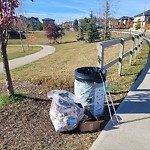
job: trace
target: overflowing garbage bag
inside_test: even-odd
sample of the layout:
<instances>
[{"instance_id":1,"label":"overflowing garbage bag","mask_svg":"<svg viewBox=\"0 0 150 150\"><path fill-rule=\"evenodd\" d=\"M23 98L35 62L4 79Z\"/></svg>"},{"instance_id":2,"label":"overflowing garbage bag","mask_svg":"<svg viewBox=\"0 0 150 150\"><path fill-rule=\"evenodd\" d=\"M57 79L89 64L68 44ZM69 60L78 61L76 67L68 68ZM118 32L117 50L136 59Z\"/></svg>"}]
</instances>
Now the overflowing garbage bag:
<instances>
[{"instance_id":1,"label":"overflowing garbage bag","mask_svg":"<svg viewBox=\"0 0 150 150\"><path fill-rule=\"evenodd\" d=\"M80 121L81 121L84 116L84 109L82 105L81 104L77 104L74 102L76 98L73 94L67 91L63 90L53 90L49 92L48 91L47 95L49 99L52 99L52 101L49 114L52 122L56 131L61 131L59 132L66 131L70 131L75 129Z\"/></svg>"}]
</instances>

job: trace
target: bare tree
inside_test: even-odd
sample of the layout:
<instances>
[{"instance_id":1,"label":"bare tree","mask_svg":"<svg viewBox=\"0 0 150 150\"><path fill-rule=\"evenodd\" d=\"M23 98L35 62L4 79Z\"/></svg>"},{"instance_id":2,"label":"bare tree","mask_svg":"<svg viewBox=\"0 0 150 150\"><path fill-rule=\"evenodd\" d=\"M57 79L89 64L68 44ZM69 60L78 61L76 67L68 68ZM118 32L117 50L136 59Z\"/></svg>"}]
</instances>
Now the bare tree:
<instances>
[{"instance_id":1,"label":"bare tree","mask_svg":"<svg viewBox=\"0 0 150 150\"><path fill-rule=\"evenodd\" d=\"M18 16L19 22L18 20L18 25L17 25L19 29L20 37L22 46L23 48L23 43L22 39L21 32L24 33L25 36L27 41L28 49L29 51L29 47L28 34L29 20L25 17L25 13L23 5L22 0L21 0L19 4L18 12ZM24 51L24 48L23 49Z\"/></svg>"},{"instance_id":2,"label":"bare tree","mask_svg":"<svg viewBox=\"0 0 150 150\"><path fill-rule=\"evenodd\" d=\"M104 33L103 37L104 35L104 40L109 40L111 37L110 29L109 28L110 14L110 1L109 0L105 0L104 14L104 19L103 17L104 21Z\"/></svg>"},{"instance_id":3,"label":"bare tree","mask_svg":"<svg viewBox=\"0 0 150 150\"><path fill-rule=\"evenodd\" d=\"M14 18L15 10L19 5L19 1L17 0L0 0L0 14L1 12L0 19L0 40L1 44L0 55L1 53L4 69L4 70L6 77L6 83L8 92L10 96L13 96L14 94L14 90L12 82L12 80L10 72L8 60L7 53L8 36L8 31L11 27L13 20L14 22L15 16Z\"/></svg>"},{"instance_id":4,"label":"bare tree","mask_svg":"<svg viewBox=\"0 0 150 150\"><path fill-rule=\"evenodd\" d=\"M11 0L13 1L7 0L0 0L0 10L1 14L0 19L1 20L0 25L0 32L1 48L1 54L3 62L4 70L6 77L6 83L9 95L14 95L14 91L12 83L12 79L11 78L9 66L7 54L6 47L7 49L8 37L8 30L10 29L12 21L13 21L14 17L13 15L14 13L15 8L18 7L19 3L18 0Z\"/></svg>"},{"instance_id":5,"label":"bare tree","mask_svg":"<svg viewBox=\"0 0 150 150\"><path fill-rule=\"evenodd\" d=\"M100 26L104 27L103 28L103 38L104 40L108 40L112 37L111 36L110 28L112 24L111 23L112 18L116 19L115 18L115 14L117 13L117 7L119 3L120 0L97 0L99 1L100 11L100 16L104 16L99 18L102 18L102 22Z\"/></svg>"}]
</instances>

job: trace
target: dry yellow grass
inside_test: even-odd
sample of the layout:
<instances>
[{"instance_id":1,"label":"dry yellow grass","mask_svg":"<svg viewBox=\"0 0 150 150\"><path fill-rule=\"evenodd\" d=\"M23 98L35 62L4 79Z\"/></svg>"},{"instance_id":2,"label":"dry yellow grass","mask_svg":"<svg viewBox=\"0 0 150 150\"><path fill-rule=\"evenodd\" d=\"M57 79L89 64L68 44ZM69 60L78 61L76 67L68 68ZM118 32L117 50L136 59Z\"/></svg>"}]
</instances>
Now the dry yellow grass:
<instances>
[{"instance_id":1,"label":"dry yellow grass","mask_svg":"<svg viewBox=\"0 0 150 150\"><path fill-rule=\"evenodd\" d=\"M11 71L13 79L28 79L34 82L39 84L43 84L46 90L50 89L61 88L66 88L62 85L67 85L67 89L73 92L74 70L79 67L84 66L98 66L97 59L98 55L96 47L97 43L88 43L81 41L76 41L76 32L67 32L65 36L62 40L60 44L53 45L56 49L55 53L37 61ZM120 77L118 74L118 68L117 64L112 67L108 70L108 74L107 79L109 83L111 91L117 91L121 92L124 91L128 91L135 80L137 78L138 74L144 66L148 55L148 48L145 42L143 49L140 51L138 56L142 58L136 60L133 66L129 66L129 56L122 62L124 63L123 70L123 76ZM106 49L105 55L106 61L111 60L117 56L118 58L120 51L119 44ZM41 37L37 42L41 41L41 43L45 44L47 39L44 39L44 31L41 36L39 36L39 33L35 33L36 36ZM132 44L127 42L125 46L125 51L129 50ZM4 75L0 74L0 79L4 79ZM120 95L119 99L124 96L125 95ZM69 88L68 86L69 83Z\"/></svg>"}]
</instances>

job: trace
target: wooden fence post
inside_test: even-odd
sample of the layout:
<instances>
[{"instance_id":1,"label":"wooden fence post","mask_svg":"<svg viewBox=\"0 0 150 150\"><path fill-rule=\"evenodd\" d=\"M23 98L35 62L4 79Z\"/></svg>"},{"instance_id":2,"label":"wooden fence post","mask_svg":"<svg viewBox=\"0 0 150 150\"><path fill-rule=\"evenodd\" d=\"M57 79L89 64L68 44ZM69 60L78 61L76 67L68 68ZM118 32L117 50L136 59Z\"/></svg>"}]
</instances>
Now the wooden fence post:
<instances>
[{"instance_id":1,"label":"wooden fence post","mask_svg":"<svg viewBox=\"0 0 150 150\"><path fill-rule=\"evenodd\" d=\"M134 51L135 49L134 58L135 59L136 59L138 48L138 39L139 38L135 37L135 46Z\"/></svg>"},{"instance_id":2,"label":"wooden fence post","mask_svg":"<svg viewBox=\"0 0 150 150\"><path fill-rule=\"evenodd\" d=\"M141 48L141 34L139 34L139 51Z\"/></svg>"},{"instance_id":3,"label":"wooden fence post","mask_svg":"<svg viewBox=\"0 0 150 150\"><path fill-rule=\"evenodd\" d=\"M143 44L143 40L144 34L142 32L141 39L141 46Z\"/></svg>"},{"instance_id":4,"label":"wooden fence post","mask_svg":"<svg viewBox=\"0 0 150 150\"><path fill-rule=\"evenodd\" d=\"M120 52L119 61L118 65L119 64L118 70L118 74L121 75L122 71L122 64L124 51L124 39L121 39L120 48Z\"/></svg>"},{"instance_id":5,"label":"wooden fence post","mask_svg":"<svg viewBox=\"0 0 150 150\"><path fill-rule=\"evenodd\" d=\"M97 44L98 54L98 66L101 68L103 68L104 64L104 47L103 43L99 43Z\"/></svg>"},{"instance_id":6,"label":"wooden fence post","mask_svg":"<svg viewBox=\"0 0 150 150\"><path fill-rule=\"evenodd\" d=\"M132 41L130 54L129 64L132 65L133 54L134 48L135 39L133 35L132 37Z\"/></svg>"},{"instance_id":7,"label":"wooden fence post","mask_svg":"<svg viewBox=\"0 0 150 150\"><path fill-rule=\"evenodd\" d=\"M140 49L140 35L138 35L137 38L137 51L141 50Z\"/></svg>"},{"instance_id":8,"label":"wooden fence post","mask_svg":"<svg viewBox=\"0 0 150 150\"><path fill-rule=\"evenodd\" d=\"M140 49L141 49L143 42L143 34L140 34Z\"/></svg>"}]
</instances>

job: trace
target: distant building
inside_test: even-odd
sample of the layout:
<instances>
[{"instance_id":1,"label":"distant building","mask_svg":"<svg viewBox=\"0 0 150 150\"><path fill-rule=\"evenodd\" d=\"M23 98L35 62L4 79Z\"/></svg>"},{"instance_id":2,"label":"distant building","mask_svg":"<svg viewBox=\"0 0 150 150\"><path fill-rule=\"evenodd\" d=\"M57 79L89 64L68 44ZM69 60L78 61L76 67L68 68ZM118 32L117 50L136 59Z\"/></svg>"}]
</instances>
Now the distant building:
<instances>
[{"instance_id":1,"label":"distant building","mask_svg":"<svg viewBox=\"0 0 150 150\"><path fill-rule=\"evenodd\" d=\"M13 30L21 30L21 29L26 27L27 29L29 22L29 21L27 17L21 15L18 17L17 15L13 21L13 26L16 28Z\"/></svg>"},{"instance_id":2,"label":"distant building","mask_svg":"<svg viewBox=\"0 0 150 150\"><path fill-rule=\"evenodd\" d=\"M73 27L73 21L68 21L70 22L65 22L61 24L62 28L66 30L74 30L72 29Z\"/></svg>"},{"instance_id":3,"label":"distant building","mask_svg":"<svg viewBox=\"0 0 150 150\"><path fill-rule=\"evenodd\" d=\"M21 21L22 22L26 24L29 24L29 22L28 18L22 15L19 16L21 17L19 17Z\"/></svg>"},{"instance_id":4,"label":"distant building","mask_svg":"<svg viewBox=\"0 0 150 150\"><path fill-rule=\"evenodd\" d=\"M104 22L102 18L100 17L98 18L96 18L96 25L99 29L103 28L104 24Z\"/></svg>"},{"instance_id":5,"label":"distant building","mask_svg":"<svg viewBox=\"0 0 150 150\"><path fill-rule=\"evenodd\" d=\"M109 28L113 29L117 29L118 27L118 19L114 18L110 18L109 24Z\"/></svg>"},{"instance_id":6,"label":"distant building","mask_svg":"<svg viewBox=\"0 0 150 150\"><path fill-rule=\"evenodd\" d=\"M42 20L44 24L44 21L47 25L53 23L55 23L55 20L50 18L45 18L43 19Z\"/></svg>"},{"instance_id":7,"label":"distant building","mask_svg":"<svg viewBox=\"0 0 150 150\"><path fill-rule=\"evenodd\" d=\"M109 18L109 28L112 29L116 29L118 26L118 19L114 18ZM96 25L98 29L98 30L102 31L102 29L103 29L105 25L104 24L104 19L100 17L98 18L96 18Z\"/></svg>"},{"instance_id":8,"label":"distant building","mask_svg":"<svg viewBox=\"0 0 150 150\"><path fill-rule=\"evenodd\" d=\"M145 25L150 23L150 10L148 10L146 11L141 13L135 16L134 17L134 26L133 24L134 28L136 24L139 19L141 23L141 26L145 27Z\"/></svg>"},{"instance_id":9,"label":"distant building","mask_svg":"<svg viewBox=\"0 0 150 150\"><path fill-rule=\"evenodd\" d=\"M124 16L118 19L118 22L119 24L122 19L124 25L125 27L129 18L133 23L134 18L129 16Z\"/></svg>"},{"instance_id":10,"label":"distant building","mask_svg":"<svg viewBox=\"0 0 150 150\"><path fill-rule=\"evenodd\" d=\"M36 31L37 29L37 25L39 21L40 23L39 18L35 17L31 17L29 18L28 19L30 24L31 20L33 24L33 31Z\"/></svg>"},{"instance_id":11,"label":"distant building","mask_svg":"<svg viewBox=\"0 0 150 150\"><path fill-rule=\"evenodd\" d=\"M54 24L55 22L55 20L50 18L44 18L43 20L42 18L43 24L43 30L46 30L46 26L49 24Z\"/></svg>"}]
</instances>

